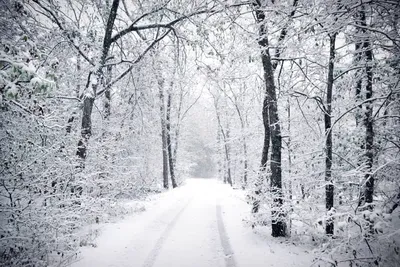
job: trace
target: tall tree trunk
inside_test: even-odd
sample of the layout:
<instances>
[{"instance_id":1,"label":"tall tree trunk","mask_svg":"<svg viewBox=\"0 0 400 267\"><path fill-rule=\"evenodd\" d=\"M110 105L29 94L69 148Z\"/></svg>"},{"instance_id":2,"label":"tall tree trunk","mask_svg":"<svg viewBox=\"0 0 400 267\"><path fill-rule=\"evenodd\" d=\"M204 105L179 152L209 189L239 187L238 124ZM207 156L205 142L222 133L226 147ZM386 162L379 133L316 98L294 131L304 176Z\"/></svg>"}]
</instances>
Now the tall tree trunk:
<instances>
[{"instance_id":1,"label":"tall tree trunk","mask_svg":"<svg viewBox=\"0 0 400 267\"><path fill-rule=\"evenodd\" d=\"M373 123L373 108L372 103L370 100L366 105L366 109L364 119L365 131L365 153L367 169L365 176L366 183L365 192L365 202L369 204L373 203L374 183L374 178L372 173L373 157L374 134ZM373 78L372 66L373 54L371 44L369 40L365 40L363 46L365 51L366 63L366 83L365 92L366 100L371 99L373 94L372 80ZM373 207L370 205L371 210Z\"/></svg>"},{"instance_id":2,"label":"tall tree trunk","mask_svg":"<svg viewBox=\"0 0 400 267\"><path fill-rule=\"evenodd\" d=\"M96 70L93 74L89 74L89 82L86 88L86 92L83 98L83 110L81 128L81 138L78 143L77 153L78 157L82 160L82 167L84 167L84 162L87 156L88 142L92 133L92 112L95 99L97 94L97 90L99 83L101 83L103 74L102 69L104 65L111 46L111 40L115 19L116 18L119 4L119 0L113 0L112 6L108 17L103 43L99 64ZM94 75L94 79L92 79L91 75Z\"/></svg>"},{"instance_id":3,"label":"tall tree trunk","mask_svg":"<svg viewBox=\"0 0 400 267\"><path fill-rule=\"evenodd\" d=\"M356 102L361 102L362 100L361 91L362 93L362 71L357 71L356 74L356 89L355 94L356 98ZM357 42L355 45L356 54L355 55L355 63L357 64L361 64L362 54L363 54L362 49L362 43ZM357 127L359 125L361 120L362 120L362 104L360 104L356 110L355 118Z\"/></svg>"},{"instance_id":4,"label":"tall tree trunk","mask_svg":"<svg viewBox=\"0 0 400 267\"><path fill-rule=\"evenodd\" d=\"M355 23L357 26L356 31L359 36L360 40L355 43L355 63L359 65L360 68L362 63L365 57L366 48L364 39L366 35L366 28L367 26L366 21L366 17L363 5L360 10L356 13L355 18ZM360 102L363 100L362 93L363 78L365 73L363 69L361 69L356 72L356 101ZM356 125L360 125L363 122L362 105L361 103L356 110Z\"/></svg>"},{"instance_id":5,"label":"tall tree trunk","mask_svg":"<svg viewBox=\"0 0 400 267\"><path fill-rule=\"evenodd\" d=\"M271 120L269 111L271 107L269 101L268 88L273 88L274 92L276 89L274 83L273 71L279 66L277 61L272 64L268 48L268 42L267 29L265 23L265 13L261 8L263 7L261 1L255 1L253 5L255 12L256 21L261 24L259 30L259 46L268 53L261 52L264 71L264 77L266 85L266 93L263 104L263 109L262 113L264 129L264 138L262 156L260 169L260 173L255 185L255 194L256 196L253 205L252 212L257 213L259 209L259 196L261 193L262 186L265 176L266 165L268 160L268 155L271 137L271 131L270 126ZM282 28L277 42L282 42L286 38L288 30L289 22ZM290 20L295 14L295 8L298 4L298 0L293 0L293 9L289 16ZM282 51L280 48L275 49L275 58L280 58ZM274 132L280 134L280 130L278 128L278 132ZM269 80L265 79L268 75ZM270 86L272 79L272 87Z\"/></svg>"},{"instance_id":6,"label":"tall tree trunk","mask_svg":"<svg viewBox=\"0 0 400 267\"><path fill-rule=\"evenodd\" d=\"M269 50L269 44L267 34L267 29L265 23L265 12L258 7L255 12L257 21L261 23L259 33L260 38L258 43L262 49L261 55L264 72L264 76L266 92L263 109L263 117L266 110L268 110L269 123L267 125L264 118L264 125L265 129L263 156L264 157L264 152L268 152L266 146L268 134L270 134L271 142L272 145L270 166L271 168L271 189L273 196L272 219L272 237L285 236L286 234L286 225L284 221L285 219L281 208L283 204L281 159L281 151L282 145L280 125L278 114L277 100L276 95L276 89L274 81L273 67Z\"/></svg>"},{"instance_id":7,"label":"tall tree trunk","mask_svg":"<svg viewBox=\"0 0 400 267\"><path fill-rule=\"evenodd\" d=\"M77 85L75 89L75 95L78 99L80 97L81 85L81 64L82 58L81 60L81 56L78 52L77 57L76 72L78 77L77 78Z\"/></svg>"},{"instance_id":8,"label":"tall tree trunk","mask_svg":"<svg viewBox=\"0 0 400 267\"><path fill-rule=\"evenodd\" d=\"M330 41L330 46L329 61L328 70L327 85L326 102L324 118L325 126L325 137L326 141L325 146L326 153L325 162L325 179L326 209L328 213L328 218L326 224L326 235L333 235L334 231L334 222L331 216L332 209L334 204L334 188L332 178L332 137L332 123L331 119L332 111L332 95L334 79L333 75L334 69L335 49L336 33L332 33L329 37Z\"/></svg>"},{"instance_id":9,"label":"tall tree trunk","mask_svg":"<svg viewBox=\"0 0 400 267\"><path fill-rule=\"evenodd\" d=\"M174 156L172 151L171 132L171 102L172 94L171 90L169 90L167 98L166 122L166 139L168 151L168 157L170 174L172 186L174 188L178 187L177 186L174 170L174 159L173 161Z\"/></svg>"},{"instance_id":10,"label":"tall tree trunk","mask_svg":"<svg viewBox=\"0 0 400 267\"><path fill-rule=\"evenodd\" d=\"M93 108L94 100L95 100L94 96L88 95L84 97L83 108L82 120L81 127L81 138L78 143L77 153L78 157L82 160L85 160L87 156L87 152L88 142L92 134L92 122L91 117ZM84 165L80 166L83 167Z\"/></svg>"},{"instance_id":11,"label":"tall tree trunk","mask_svg":"<svg viewBox=\"0 0 400 267\"><path fill-rule=\"evenodd\" d=\"M111 105L111 90L106 90L105 93L103 101L103 107L104 119L102 133L102 143L106 142L107 136L111 135L110 134L110 127ZM112 165L114 162L113 158L114 159L112 151L113 151L109 146L105 145L104 146L103 152L104 158L104 160L111 163ZM105 78L105 83L106 85L110 83L112 79L112 66L108 66L106 67ZM100 166L100 168L103 172L105 170L105 166Z\"/></svg>"},{"instance_id":12,"label":"tall tree trunk","mask_svg":"<svg viewBox=\"0 0 400 267\"><path fill-rule=\"evenodd\" d=\"M161 128L162 148L163 170L163 187L166 189L170 188L169 187L168 174L168 151L167 138L167 134L165 112L165 105L163 87L164 81L163 83L162 77L158 77L159 94L160 106L160 114Z\"/></svg>"},{"instance_id":13,"label":"tall tree trunk","mask_svg":"<svg viewBox=\"0 0 400 267\"><path fill-rule=\"evenodd\" d=\"M273 86L269 91L271 97L270 110L270 121L272 125L271 134L271 142L272 146L271 153L271 189L274 196L273 197L274 207L272 211L272 236L277 237L286 235L286 226L282 214L281 208L283 204L282 180L281 159L281 153L282 143L280 127L278 115L277 104L275 92L275 88Z\"/></svg>"},{"instance_id":14,"label":"tall tree trunk","mask_svg":"<svg viewBox=\"0 0 400 267\"><path fill-rule=\"evenodd\" d=\"M372 170L374 155L373 149L374 141L373 116L373 104L371 100L365 103L365 112L358 121L362 120L365 130L365 135L364 146L365 151L364 158L366 166L366 171L364 175L365 185L363 192L360 193L359 206L367 204L369 209L372 210L373 206L374 182L375 182ZM363 34L363 41L358 45L360 50L362 50L359 56L359 61L366 63L364 70L360 72L363 74L359 79L361 80L365 77L365 100L371 99L373 94L373 83L372 85L373 74L372 69L373 53L370 41L366 29L367 27L366 16L363 5L357 13L357 19L356 24L362 26L357 30ZM361 99L362 89L362 83L360 82L358 93L359 93ZM370 233L373 233L373 224L370 222Z\"/></svg>"}]
</instances>

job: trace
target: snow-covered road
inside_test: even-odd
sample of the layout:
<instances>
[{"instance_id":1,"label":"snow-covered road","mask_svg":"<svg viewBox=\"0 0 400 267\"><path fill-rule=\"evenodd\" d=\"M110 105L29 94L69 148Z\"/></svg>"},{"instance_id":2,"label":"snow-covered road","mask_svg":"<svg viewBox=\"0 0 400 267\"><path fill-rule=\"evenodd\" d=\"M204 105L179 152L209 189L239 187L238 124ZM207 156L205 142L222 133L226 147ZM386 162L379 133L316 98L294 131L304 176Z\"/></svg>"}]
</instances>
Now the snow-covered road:
<instances>
[{"instance_id":1,"label":"snow-covered road","mask_svg":"<svg viewBox=\"0 0 400 267\"><path fill-rule=\"evenodd\" d=\"M123 267L127 266L134 267L173 267L177 266L202 267L227 266L231 267L260 266L310 266L312 258L310 254L299 248L264 235L254 233L252 229L244 224L243 218L248 217L249 207L244 200L244 193L240 190L235 190L215 180L209 179L188 179L186 185L159 195L146 206L146 211L133 215L118 223L110 224L104 227L101 234L96 241L96 247L82 247L78 260L71 266L76 267L90 266L97 267L108 266Z\"/></svg>"}]
</instances>

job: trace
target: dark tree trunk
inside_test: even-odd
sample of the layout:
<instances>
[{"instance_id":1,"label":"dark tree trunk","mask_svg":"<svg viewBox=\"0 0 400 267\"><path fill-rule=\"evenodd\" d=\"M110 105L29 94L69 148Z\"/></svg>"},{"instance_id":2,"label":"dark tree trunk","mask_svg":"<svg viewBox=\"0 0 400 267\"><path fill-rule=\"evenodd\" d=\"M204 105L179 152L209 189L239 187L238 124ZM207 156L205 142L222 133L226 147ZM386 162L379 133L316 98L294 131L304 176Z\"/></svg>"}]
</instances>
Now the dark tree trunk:
<instances>
[{"instance_id":1,"label":"dark tree trunk","mask_svg":"<svg viewBox=\"0 0 400 267\"><path fill-rule=\"evenodd\" d=\"M262 154L261 163L261 168L262 172L265 172L267 165L269 151L270 143L270 131L269 110L269 103L267 95L266 94L263 103L263 109L262 114L264 130L264 137Z\"/></svg>"},{"instance_id":2,"label":"dark tree trunk","mask_svg":"<svg viewBox=\"0 0 400 267\"><path fill-rule=\"evenodd\" d=\"M334 188L332 178L332 123L331 119L332 109L332 95L334 79L333 75L334 69L335 49L336 33L333 33L329 36L330 40L330 46L329 61L328 70L327 85L326 102L324 118L325 126L325 135L326 141L325 148L326 152L325 163L325 179L326 209L328 213L328 218L326 222L326 235L333 235L334 231L334 223L333 218L331 218L329 214L333 208L334 202Z\"/></svg>"},{"instance_id":3,"label":"dark tree trunk","mask_svg":"<svg viewBox=\"0 0 400 267\"><path fill-rule=\"evenodd\" d=\"M93 107L94 101L94 97L90 96L85 96L83 104L83 111L81 129L81 138L78 143L77 155L78 155L80 159L85 160L87 156L87 152L88 142L92 133L92 122L91 118Z\"/></svg>"},{"instance_id":4,"label":"dark tree trunk","mask_svg":"<svg viewBox=\"0 0 400 267\"><path fill-rule=\"evenodd\" d=\"M268 88L271 88L275 91L273 72L277 67L278 63L277 61L272 64L268 48L268 40L265 22L265 13L261 9L263 4L259 1L256 1L253 5L257 22L261 23L259 33L259 45L268 53L261 53L264 71L264 77L266 85L266 93L263 104L263 110L262 114L264 127L264 138L262 156L259 176L255 185L255 194L256 196L253 205L252 212L257 213L259 209L259 196L261 193L262 186L265 176L266 165L268 160L268 155L271 137L271 132L270 125L271 121L269 111L271 107L270 104L270 98L268 92ZM279 43L286 38L289 21L281 31L278 40ZM298 0L293 0L293 9L290 14L289 18L293 18L295 12L295 8L298 4ZM275 58L279 58L282 52L280 48L275 49ZM280 129L276 133L280 134ZM265 79L268 75L269 80ZM278 119L277 115L275 119ZM271 86L271 80L272 82L272 87Z\"/></svg>"},{"instance_id":5,"label":"dark tree trunk","mask_svg":"<svg viewBox=\"0 0 400 267\"><path fill-rule=\"evenodd\" d=\"M373 112L372 101L368 101L365 105L365 112L363 115L360 108L359 122L361 119L365 128L365 138L363 148L365 149L365 153L364 157L367 168L364 177L366 182L364 192L361 193L359 202L359 206L366 204L369 204L368 208L373 210L372 202L373 204L374 182L374 178L372 174L373 159L374 155L373 150L374 139L373 118ZM356 47L360 50L357 60L360 62L365 62L366 65L364 70L359 72L365 75L360 75L357 85L357 92L361 100L362 90L362 79L365 78L365 100L368 100L372 98L373 92L372 82L373 76L372 68L373 54L371 44L366 31L367 24L366 21L366 15L364 9L362 9L357 12L356 21L356 25L362 26L356 30L362 33L363 39Z\"/></svg>"},{"instance_id":6,"label":"dark tree trunk","mask_svg":"<svg viewBox=\"0 0 400 267\"><path fill-rule=\"evenodd\" d=\"M273 198L274 205L272 213L272 236L277 237L286 235L286 227L282 213L281 208L283 204L282 181L281 158L281 153L282 143L280 127L278 115L276 95L275 94L275 88L271 87L268 93L269 93L272 99L271 100L269 114L270 112L270 121L273 126L271 130L271 142L272 146L271 153L271 189L273 194ZM273 76L272 79L273 82Z\"/></svg>"},{"instance_id":7,"label":"dark tree trunk","mask_svg":"<svg viewBox=\"0 0 400 267\"><path fill-rule=\"evenodd\" d=\"M274 83L273 66L269 51L269 44L267 34L267 29L265 23L265 14L259 5L255 12L257 22L261 23L259 33L260 38L258 43L262 49L261 55L264 72L264 76L266 92L263 109L263 119L267 109L268 113L269 123L266 124L264 119L265 134L264 138L263 161L266 160L264 153L269 151L265 144L269 142L267 138L269 133L271 140L271 159L270 163L271 171L271 190L273 194L272 221L272 236L277 237L286 235L286 227L284 215L281 209L283 202L281 164L281 151L282 145L280 125L278 114L277 100L276 95L276 88Z\"/></svg>"},{"instance_id":8,"label":"dark tree trunk","mask_svg":"<svg viewBox=\"0 0 400 267\"><path fill-rule=\"evenodd\" d=\"M177 186L174 170L174 159L173 161L174 156L172 151L171 132L171 117L171 101L172 95L171 97L171 92L172 91L168 92L167 102L166 119L166 139L168 151L168 157L170 174L172 186L174 188L178 187Z\"/></svg>"},{"instance_id":9,"label":"dark tree trunk","mask_svg":"<svg viewBox=\"0 0 400 267\"><path fill-rule=\"evenodd\" d=\"M92 119L91 117L94 103L97 93L98 83L101 83L103 74L102 69L105 63L111 44L112 31L114 26L115 18L116 18L119 4L119 0L113 0L112 6L108 17L103 44L101 56L98 68L92 75L95 75L95 82L93 83L89 82L87 87L86 88L86 93L83 98L84 99L83 106L82 122L81 127L81 138L78 143L77 154L82 161L82 167L84 167L83 163L87 156L88 141L92 133ZM91 74L89 74L89 81L91 80Z\"/></svg>"},{"instance_id":10,"label":"dark tree trunk","mask_svg":"<svg viewBox=\"0 0 400 267\"><path fill-rule=\"evenodd\" d=\"M374 139L373 118L373 108L372 103L370 100L366 105L366 109L365 113L364 122L366 132L365 133L365 151L367 170L365 176L366 183L365 192L365 202L369 204L373 203L374 183L374 178L372 173L373 157L373 143ZM366 85L365 90L366 100L371 99L373 94L372 79L373 79L372 64L373 57L371 45L368 39L362 44L365 50L366 64ZM370 205L371 210L373 207Z\"/></svg>"},{"instance_id":11,"label":"dark tree trunk","mask_svg":"<svg viewBox=\"0 0 400 267\"><path fill-rule=\"evenodd\" d=\"M361 94L362 88L362 71L357 71L356 74L356 89L355 93L356 97L356 102L361 102L362 100ZM361 52L362 44L360 43L356 43L355 46L356 53L355 56L355 61L356 65L361 63L362 55L362 50ZM357 127L359 125L362 118L362 105L360 104L356 110L356 116L355 114L356 123Z\"/></svg>"}]
</instances>

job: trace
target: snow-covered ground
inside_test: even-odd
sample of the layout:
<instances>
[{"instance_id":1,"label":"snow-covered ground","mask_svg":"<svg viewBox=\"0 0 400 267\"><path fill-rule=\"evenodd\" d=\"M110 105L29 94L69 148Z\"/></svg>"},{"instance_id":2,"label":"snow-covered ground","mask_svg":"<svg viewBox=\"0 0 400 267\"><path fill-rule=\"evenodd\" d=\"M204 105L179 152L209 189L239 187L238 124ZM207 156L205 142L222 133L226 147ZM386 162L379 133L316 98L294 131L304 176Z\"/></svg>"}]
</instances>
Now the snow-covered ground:
<instances>
[{"instance_id":1,"label":"snow-covered ground","mask_svg":"<svg viewBox=\"0 0 400 267\"><path fill-rule=\"evenodd\" d=\"M253 230L245 224L243 219L249 216L250 209L244 199L244 192L240 190L235 190L215 180L209 179L188 179L186 185L154 197L146 206L146 211L131 216L117 223L109 224L103 227L100 235L95 242L96 246L82 247L77 259L71 266L76 267L93 266L100 267L105 266L110 267L139 266L148 267L153 266L158 267L165 266L169 267L178 266L202 267L227 266L231 267L238 266L311 266L313 256L302 248L285 243L283 239L275 239L266 234L262 234Z\"/></svg>"}]
</instances>

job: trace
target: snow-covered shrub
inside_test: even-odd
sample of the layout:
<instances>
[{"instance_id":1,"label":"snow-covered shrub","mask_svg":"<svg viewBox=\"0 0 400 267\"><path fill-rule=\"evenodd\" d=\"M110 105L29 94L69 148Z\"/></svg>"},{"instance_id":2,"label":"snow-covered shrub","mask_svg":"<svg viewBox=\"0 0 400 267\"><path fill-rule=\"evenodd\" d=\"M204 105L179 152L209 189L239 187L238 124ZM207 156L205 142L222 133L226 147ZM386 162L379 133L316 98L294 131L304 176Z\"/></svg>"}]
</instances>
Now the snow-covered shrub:
<instances>
[{"instance_id":1,"label":"snow-covered shrub","mask_svg":"<svg viewBox=\"0 0 400 267\"><path fill-rule=\"evenodd\" d=\"M159 163L156 154L158 136L152 130L158 121L150 117L147 124L140 125L141 132L134 127L143 122L142 117L136 116L141 110L125 100L133 98L127 89L126 95L120 95L115 102L121 105L111 117L111 121L107 124L98 112L94 118L96 126L85 168L79 168L81 162L76 155L79 136L80 110L79 88L83 87L82 72L77 66L84 70L89 67L78 60L75 52L57 33L44 31L36 20L30 20L29 14L17 1L9 0L0 2L0 31L2 35L0 42L0 235L0 266L48 266L54 264L66 264L81 245L92 243L91 238L97 234L81 232L88 225L106 222L129 213L141 211L134 207L117 204L117 200L140 198L156 192L158 169L151 167ZM148 95L142 95L143 101L136 105L142 105L152 99L151 91ZM18 8L18 12L11 8Z\"/></svg>"}]
</instances>

